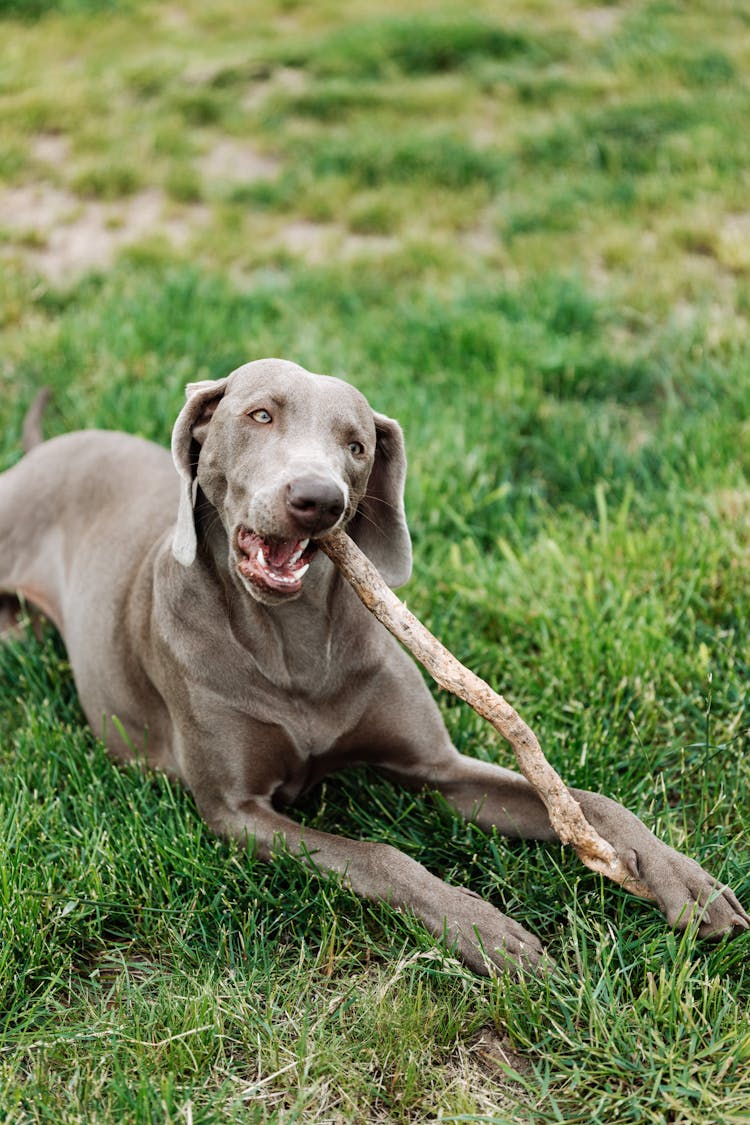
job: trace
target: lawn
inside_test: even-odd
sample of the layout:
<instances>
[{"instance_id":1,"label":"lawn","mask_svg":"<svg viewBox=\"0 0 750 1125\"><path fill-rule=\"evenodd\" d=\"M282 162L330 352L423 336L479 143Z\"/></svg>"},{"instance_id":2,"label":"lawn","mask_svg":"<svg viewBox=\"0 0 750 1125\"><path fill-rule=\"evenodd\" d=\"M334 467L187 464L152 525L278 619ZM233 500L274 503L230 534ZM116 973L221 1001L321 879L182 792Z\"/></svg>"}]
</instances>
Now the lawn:
<instances>
[{"instance_id":1,"label":"lawn","mask_svg":"<svg viewBox=\"0 0 750 1125\"><path fill-rule=\"evenodd\" d=\"M613 795L750 902L748 708L750 577L750 13L739 0L625 0L593 6L565 0L441 3L185 0L0 0L0 469L19 459L22 417L40 385L52 386L46 433L96 426L130 430L167 445L186 381L220 376L250 358L276 354L351 380L404 427L410 464L406 504L415 544L415 575L401 593L424 623L522 712L566 781ZM16 1124L447 1122L728 1125L750 1122L750 934L711 947L672 933L657 910L585 870L567 848L505 841L458 820L435 795L409 796L370 772L332 778L307 798L298 815L311 825L395 844L450 882L469 886L541 937L558 963L555 977L477 979L411 919L312 876L291 857L267 867L210 835L181 787L111 763L84 723L61 641L52 628L0 646L0 1121ZM512 765L510 750L466 707L438 696L455 744L466 753Z\"/></svg>"}]
</instances>

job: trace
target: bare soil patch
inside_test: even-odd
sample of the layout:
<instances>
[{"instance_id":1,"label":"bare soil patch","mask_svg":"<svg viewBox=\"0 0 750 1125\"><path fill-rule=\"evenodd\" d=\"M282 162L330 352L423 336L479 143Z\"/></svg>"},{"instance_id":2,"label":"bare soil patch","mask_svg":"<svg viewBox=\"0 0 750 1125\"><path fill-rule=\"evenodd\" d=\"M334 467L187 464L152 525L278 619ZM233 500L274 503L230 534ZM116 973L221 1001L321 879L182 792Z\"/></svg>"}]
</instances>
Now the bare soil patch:
<instances>
[{"instance_id":1,"label":"bare soil patch","mask_svg":"<svg viewBox=\"0 0 750 1125\"><path fill-rule=\"evenodd\" d=\"M352 258L364 254L382 255L394 251L399 245L398 239L392 236L351 234L343 226L333 223L316 223L305 220L294 220L285 224L276 232L275 239L280 246L311 264L320 264L333 257L340 259Z\"/></svg>"},{"instance_id":2,"label":"bare soil patch","mask_svg":"<svg viewBox=\"0 0 750 1125\"><path fill-rule=\"evenodd\" d=\"M589 41L601 38L616 32L623 17L623 12L612 6L593 6L574 9L570 14L571 22L576 33L583 39Z\"/></svg>"},{"instance_id":3,"label":"bare soil patch","mask_svg":"<svg viewBox=\"0 0 750 1125\"><path fill-rule=\"evenodd\" d=\"M283 166L280 160L259 151L248 143L226 137L217 141L214 145L199 161L199 167L202 175L208 180L229 182L235 184L275 178Z\"/></svg>"},{"instance_id":4,"label":"bare soil patch","mask_svg":"<svg viewBox=\"0 0 750 1125\"><path fill-rule=\"evenodd\" d=\"M126 199L113 202L81 199L70 192L44 183L7 188L0 193L0 211L6 234L10 234L12 249L53 283L62 284L74 280L88 270L107 268L112 265L119 250L151 236L164 236L176 249L186 246L194 228L207 220L207 209L196 206L185 208L179 213L167 213L165 196L157 189L144 190Z\"/></svg>"}]
</instances>

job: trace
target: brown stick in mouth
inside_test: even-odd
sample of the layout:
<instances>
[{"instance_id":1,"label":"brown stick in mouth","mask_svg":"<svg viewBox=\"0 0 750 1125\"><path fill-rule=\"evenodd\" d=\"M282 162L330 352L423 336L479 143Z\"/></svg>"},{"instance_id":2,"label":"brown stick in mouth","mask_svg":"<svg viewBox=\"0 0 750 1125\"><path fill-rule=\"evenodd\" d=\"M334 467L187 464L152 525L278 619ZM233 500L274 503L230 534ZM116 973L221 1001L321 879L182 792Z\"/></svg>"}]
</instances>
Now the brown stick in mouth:
<instances>
[{"instance_id":1,"label":"brown stick in mouth","mask_svg":"<svg viewBox=\"0 0 750 1125\"><path fill-rule=\"evenodd\" d=\"M571 844L584 865L642 897L654 900L654 893L630 872L610 844L598 834L585 818L580 806L544 755L534 733L508 702L479 677L463 665L406 607L386 584L375 567L343 530L338 530L317 541L319 546L341 571L368 610L390 631L425 668L440 686L466 702L510 743L521 771L543 801L553 828L563 844Z\"/></svg>"}]
</instances>

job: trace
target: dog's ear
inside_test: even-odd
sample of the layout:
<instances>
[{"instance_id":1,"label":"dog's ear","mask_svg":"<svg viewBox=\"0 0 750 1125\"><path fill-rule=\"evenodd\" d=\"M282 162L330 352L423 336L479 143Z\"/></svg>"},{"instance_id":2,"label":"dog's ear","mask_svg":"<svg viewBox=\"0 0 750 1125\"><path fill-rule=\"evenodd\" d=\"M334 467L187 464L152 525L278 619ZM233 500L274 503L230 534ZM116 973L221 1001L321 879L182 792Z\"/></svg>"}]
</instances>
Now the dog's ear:
<instances>
[{"instance_id":1,"label":"dog's ear","mask_svg":"<svg viewBox=\"0 0 750 1125\"><path fill-rule=\"evenodd\" d=\"M397 587L408 581L411 573L412 557L411 540L406 521L404 506L404 489L406 473L406 458L402 429L396 421L375 412L376 442L375 458L365 493L349 528L349 534L373 563L390 586Z\"/></svg>"},{"instance_id":2,"label":"dog's ear","mask_svg":"<svg viewBox=\"0 0 750 1125\"><path fill-rule=\"evenodd\" d=\"M174 462L181 479L181 488L176 528L172 545L173 556L184 566L190 566L196 558L197 540L194 519L194 509L196 485L197 454L194 443L200 446L204 441L208 425L225 391L228 378L188 384L186 388L187 401L177 418L172 433L171 449Z\"/></svg>"}]
</instances>

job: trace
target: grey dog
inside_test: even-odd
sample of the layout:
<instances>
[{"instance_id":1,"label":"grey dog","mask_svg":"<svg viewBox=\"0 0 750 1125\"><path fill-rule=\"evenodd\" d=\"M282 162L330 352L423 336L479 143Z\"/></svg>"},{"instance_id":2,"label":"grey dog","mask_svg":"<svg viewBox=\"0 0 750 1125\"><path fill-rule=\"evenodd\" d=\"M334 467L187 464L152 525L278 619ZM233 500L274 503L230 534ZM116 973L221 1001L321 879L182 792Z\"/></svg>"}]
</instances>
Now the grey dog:
<instances>
[{"instance_id":1,"label":"grey dog","mask_svg":"<svg viewBox=\"0 0 750 1125\"><path fill-rule=\"evenodd\" d=\"M374 765L403 785L438 789L459 813L512 837L555 839L542 803L522 775L464 756L452 746L435 703L414 663L364 607L316 543L333 529L344 526L393 587L407 582L412 550L402 503L406 460L399 423L373 411L361 393L342 380L309 372L290 362L270 358L250 363L217 381L191 384L173 430L172 457L159 446L119 432L82 431L37 444L19 464L0 476L0 591L21 596L51 619L62 632L85 715L117 760L137 755L188 785L203 817L216 832L242 841L267 858L280 846L303 856L320 871L340 873L356 893L412 912L477 971L540 964L544 953L537 938L470 890L449 885L393 847L301 827L283 811L307 788L334 770L358 764ZM717 937L750 926L750 919L733 893L692 861L657 839L637 817L604 795L572 790L587 817L637 879L647 884L670 923L682 929L693 918L701 936Z\"/></svg>"}]
</instances>

